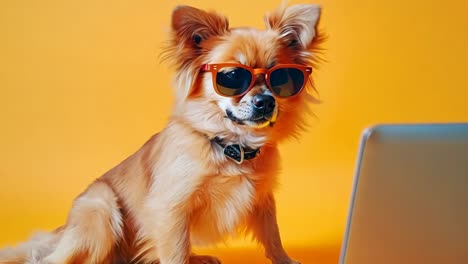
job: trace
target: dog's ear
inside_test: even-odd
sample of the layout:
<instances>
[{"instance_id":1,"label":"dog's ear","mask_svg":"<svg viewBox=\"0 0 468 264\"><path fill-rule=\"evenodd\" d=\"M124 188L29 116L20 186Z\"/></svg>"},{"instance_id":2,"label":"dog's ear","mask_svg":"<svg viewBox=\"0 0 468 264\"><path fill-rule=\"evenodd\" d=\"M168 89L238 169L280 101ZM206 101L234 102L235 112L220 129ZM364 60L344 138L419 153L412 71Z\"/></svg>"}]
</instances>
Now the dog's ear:
<instances>
[{"instance_id":1,"label":"dog's ear","mask_svg":"<svg viewBox=\"0 0 468 264\"><path fill-rule=\"evenodd\" d=\"M271 29L278 32L286 45L292 48L298 48L309 49L312 47L314 40L317 36L317 27L320 17L321 9L319 5L307 4L293 5L288 8L285 3L273 12L265 16L265 22L267 29Z\"/></svg>"},{"instance_id":2,"label":"dog's ear","mask_svg":"<svg viewBox=\"0 0 468 264\"><path fill-rule=\"evenodd\" d=\"M191 94L201 66L206 60L205 56L213 45L209 40L225 34L229 30L229 26L227 18L214 12L209 12L188 6L177 6L173 11L172 15L171 30L171 40L164 53L164 59L169 59L175 64L177 71L175 82L176 87L179 99L184 99Z\"/></svg>"},{"instance_id":3,"label":"dog's ear","mask_svg":"<svg viewBox=\"0 0 468 264\"><path fill-rule=\"evenodd\" d=\"M216 13L212 12L208 12L189 6L177 6L172 13L172 29L179 40L189 47L198 48L202 47L202 42L212 36L220 35L224 33L228 30L228 22L227 18Z\"/></svg>"}]
</instances>

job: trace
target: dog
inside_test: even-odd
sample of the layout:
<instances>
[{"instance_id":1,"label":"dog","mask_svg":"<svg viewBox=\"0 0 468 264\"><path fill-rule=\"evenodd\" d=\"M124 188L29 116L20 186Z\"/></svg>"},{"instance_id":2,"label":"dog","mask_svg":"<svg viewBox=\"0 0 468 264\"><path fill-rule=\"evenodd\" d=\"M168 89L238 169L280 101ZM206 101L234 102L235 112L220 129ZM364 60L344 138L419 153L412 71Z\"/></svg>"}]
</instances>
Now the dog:
<instances>
[{"instance_id":1,"label":"dog","mask_svg":"<svg viewBox=\"0 0 468 264\"><path fill-rule=\"evenodd\" d=\"M178 6L173 10L169 44L162 53L163 61L172 63L176 71L174 83L176 99L174 109L166 127L147 141L139 150L96 180L75 199L65 225L49 233L38 234L29 241L0 252L0 263L36 263L57 264L87 263L91 264L106 263L216 264L221 262L215 257L194 254L191 249L192 245L204 245L218 242L233 234L248 233L264 247L266 256L274 264L298 264L283 249L276 217L274 191L280 166L278 144L291 137L296 137L303 131L311 103L317 98L310 73L318 61L319 45L324 37L318 30L321 8L312 4L290 5L284 4L265 16L265 31L247 27L230 28L227 18L214 11L206 11L188 6Z\"/></svg>"}]
</instances>

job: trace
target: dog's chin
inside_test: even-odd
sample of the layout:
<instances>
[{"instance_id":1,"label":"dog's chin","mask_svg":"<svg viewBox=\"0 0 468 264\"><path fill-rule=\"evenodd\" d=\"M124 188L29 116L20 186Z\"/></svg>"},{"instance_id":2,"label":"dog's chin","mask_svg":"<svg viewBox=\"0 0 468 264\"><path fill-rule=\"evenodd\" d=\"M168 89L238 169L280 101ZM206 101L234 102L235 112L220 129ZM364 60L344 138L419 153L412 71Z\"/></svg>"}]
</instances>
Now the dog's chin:
<instances>
[{"instance_id":1,"label":"dog's chin","mask_svg":"<svg viewBox=\"0 0 468 264\"><path fill-rule=\"evenodd\" d=\"M258 129L263 128L268 126L272 126L274 124L271 120L263 118L262 119L253 121L249 120L247 120L244 122L246 126L247 126Z\"/></svg>"},{"instance_id":2,"label":"dog's chin","mask_svg":"<svg viewBox=\"0 0 468 264\"><path fill-rule=\"evenodd\" d=\"M235 116L231 111L227 110L226 113L226 118L230 119L230 120L238 125L246 126L252 128L259 129L264 128L269 126L273 126L276 120L277 113L276 113L270 117L266 118L267 117L261 117L245 119L240 119Z\"/></svg>"}]
</instances>

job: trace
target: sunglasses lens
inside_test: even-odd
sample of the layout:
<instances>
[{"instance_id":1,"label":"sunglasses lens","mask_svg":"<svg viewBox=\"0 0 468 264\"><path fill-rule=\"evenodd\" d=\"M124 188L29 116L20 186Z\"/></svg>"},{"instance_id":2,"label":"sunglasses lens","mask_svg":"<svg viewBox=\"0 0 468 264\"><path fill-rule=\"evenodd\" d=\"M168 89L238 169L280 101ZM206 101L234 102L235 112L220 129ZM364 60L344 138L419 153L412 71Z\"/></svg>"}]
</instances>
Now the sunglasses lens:
<instances>
[{"instance_id":1,"label":"sunglasses lens","mask_svg":"<svg viewBox=\"0 0 468 264\"><path fill-rule=\"evenodd\" d=\"M276 95L280 97L287 97L292 96L296 94L301 90L304 85L304 74L301 70L293 68L280 68L273 71L270 76L270 82L271 88Z\"/></svg>"},{"instance_id":2,"label":"sunglasses lens","mask_svg":"<svg viewBox=\"0 0 468 264\"><path fill-rule=\"evenodd\" d=\"M252 75L250 71L246 69L239 67L225 67L218 70L216 77L216 83L218 91L222 94L228 96L234 96L239 95L245 92L249 87L251 83L252 79Z\"/></svg>"}]
</instances>

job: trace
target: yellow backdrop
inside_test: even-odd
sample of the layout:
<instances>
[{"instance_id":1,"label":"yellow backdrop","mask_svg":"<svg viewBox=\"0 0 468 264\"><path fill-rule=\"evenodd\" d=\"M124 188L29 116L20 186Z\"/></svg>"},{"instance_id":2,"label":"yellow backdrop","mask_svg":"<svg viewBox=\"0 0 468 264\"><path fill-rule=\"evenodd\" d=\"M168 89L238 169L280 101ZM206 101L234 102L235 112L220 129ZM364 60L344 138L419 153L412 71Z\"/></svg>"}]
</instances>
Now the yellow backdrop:
<instances>
[{"instance_id":1,"label":"yellow backdrop","mask_svg":"<svg viewBox=\"0 0 468 264\"><path fill-rule=\"evenodd\" d=\"M241 0L232 1L196 0L188 1L126 0L74 1L52 0L17 0L0 2L0 227L0 247L25 239L36 229L48 230L63 224L72 201L90 182L132 153L147 139L163 127L171 110L173 100L170 79L172 72L158 61L158 54L167 34L171 10L178 2L221 11L230 17L232 26L251 25L263 28L263 12L273 9L281 1L263 1ZM331 38L325 43L327 63L314 73L323 104L314 107L318 119L311 118L311 130L298 142L293 141L283 146L284 168L278 197L279 219L284 243L290 246L326 247L339 245L343 234L359 136L363 127L380 122L417 122L468 121L468 73L467 1L389 0L322 0L323 10L322 27ZM234 246L248 246L250 242L236 241Z\"/></svg>"}]
</instances>

